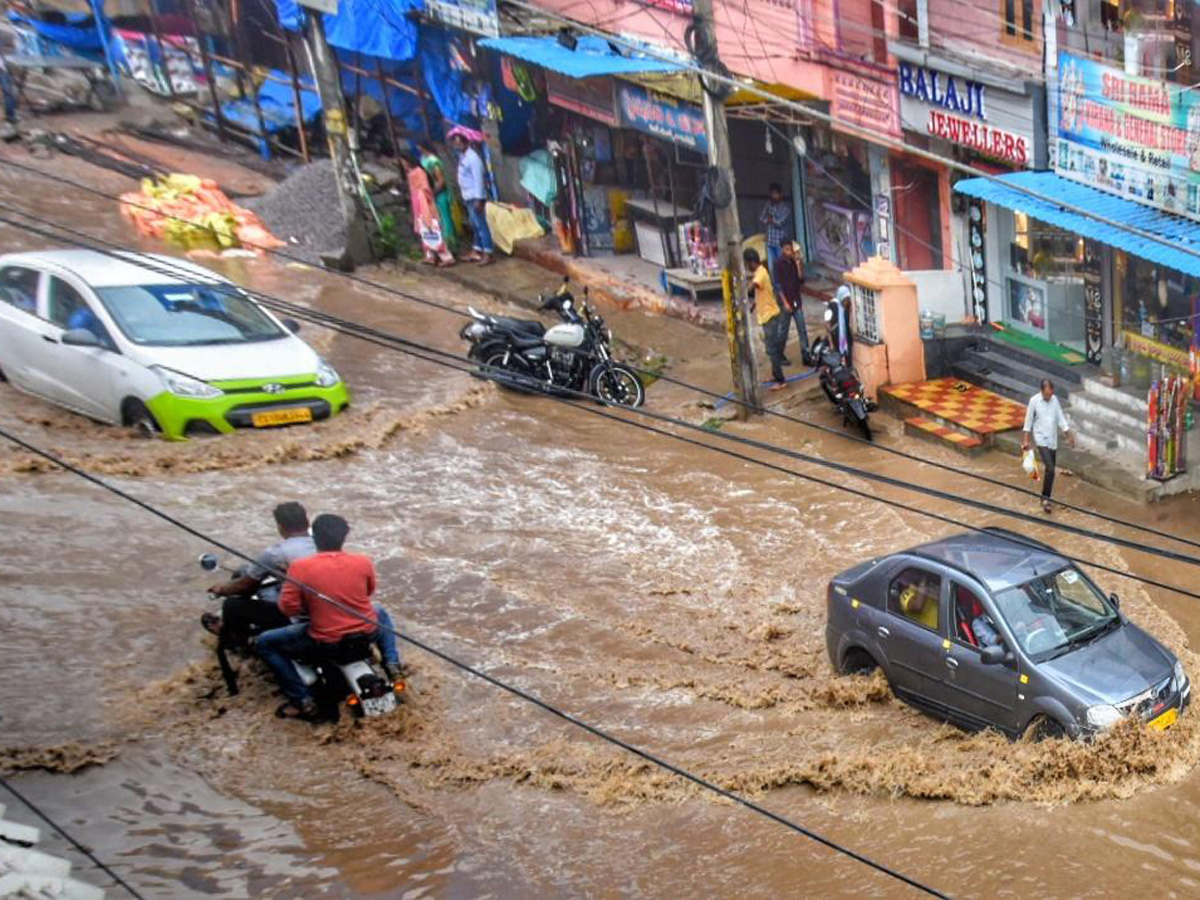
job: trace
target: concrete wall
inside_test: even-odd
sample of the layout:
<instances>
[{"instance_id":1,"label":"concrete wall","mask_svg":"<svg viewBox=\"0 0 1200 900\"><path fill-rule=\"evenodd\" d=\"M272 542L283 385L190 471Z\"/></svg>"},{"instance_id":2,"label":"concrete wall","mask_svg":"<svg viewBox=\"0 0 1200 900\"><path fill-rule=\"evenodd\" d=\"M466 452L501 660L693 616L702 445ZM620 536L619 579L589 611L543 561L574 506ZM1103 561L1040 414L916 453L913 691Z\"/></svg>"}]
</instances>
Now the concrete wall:
<instances>
[{"instance_id":1,"label":"concrete wall","mask_svg":"<svg viewBox=\"0 0 1200 900\"><path fill-rule=\"evenodd\" d=\"M905 275L917 285L917 297L920 311L944 314L948 323L961 322L967 314L965 275L957 269L946 270L905 271Z\"/></svg>"},{"instance_id":2,"label":"concrete wall","mask_svg":"<svg viewBox=\"0 0 1200 900\"><path fill-rule=\"evenodd\" d=\"M1042 74L1042 0L1034 0L1031 20L1032 42L1006 34L1003 0L927 0L931 47L945 49L978 61L997 60L1019 68L1035 78ZM1022 0L1014 0L1018 32L1022 21Z\"/></svg>"}]
</instances>

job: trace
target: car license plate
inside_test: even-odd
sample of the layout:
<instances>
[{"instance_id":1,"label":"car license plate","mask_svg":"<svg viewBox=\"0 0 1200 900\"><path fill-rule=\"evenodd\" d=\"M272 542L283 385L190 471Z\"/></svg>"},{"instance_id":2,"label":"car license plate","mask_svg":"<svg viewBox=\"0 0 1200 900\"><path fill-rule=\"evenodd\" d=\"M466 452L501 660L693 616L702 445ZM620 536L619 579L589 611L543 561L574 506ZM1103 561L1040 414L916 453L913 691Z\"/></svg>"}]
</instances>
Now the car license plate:
<instances>
[{"instance_id":1,"label":"car license plate","mask_svg":"<svg viewBox=\"0 0 1200 900\"><path fill-rule=\"evenodd\" d=\"M366 698L362 700L363 711L365 716L372 717L380 716L388 713L392 711L396 708L396 699L394 694L390 693L380 697Z\"/></svg>"},{"instance_id":2,"label":"car license plate","mask_svg":"<svg viewBox=\"0 0 1200 900\"><path fill-rule=\"evenodd\" d=\"M253 426L257 428L268 427L311 421L313 417L311 409L304 407L278 410L257 413L253 414L251 419Z\"/></svg>"},{"instance_id":3,"label":"car license plate","mask_svg":"<svg viewBox=\"0 0 1200 900\"><path fill-rule=\"evenodd\" d=\"M1164 730L1174 724L1178 717L1178 710L1173 708L1166 711L1152 720L1148 723L1149 727L1160 730Z\"/></svg>"}]
</instances>

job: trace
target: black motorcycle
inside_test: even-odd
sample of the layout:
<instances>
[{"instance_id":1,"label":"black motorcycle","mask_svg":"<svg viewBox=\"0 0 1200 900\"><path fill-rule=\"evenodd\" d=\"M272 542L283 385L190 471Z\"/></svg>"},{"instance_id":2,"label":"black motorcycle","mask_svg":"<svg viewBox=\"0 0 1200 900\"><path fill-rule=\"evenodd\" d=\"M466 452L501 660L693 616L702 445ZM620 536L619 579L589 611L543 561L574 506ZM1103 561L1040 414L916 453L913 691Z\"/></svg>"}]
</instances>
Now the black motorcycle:
<instances>
[{"instance_id":1,"label":"black motorcycle","mask_svg":"<svg viewBox=\"0 0 1200 900\"><path fill-rule=\"evenodd\" d=\"M501 386L523 391L541 391L564 394L587 393L608 404L637 407L645 401L645 389L639 375L631 368L612 359L611 332L587 301L585 287L584 302L578 308L568 288L570 279L566 279L555 294L542 298L540 310L556 312L563 322L547 328L539 321L487 315L469 308L472 319L460 332L460 337L472 344L467 357L481 364L481 375L495 378Z\"/></svg>"},{"instance_id":2,"label":"black motorcycle","mask_svg":"<svg viewBox=\"0 0 1200 900\"><path fill-rule=\"evenodd\" d=\"M872 441L872 434L869 422L869 412L875 405L866 397L856 372L846 364L843 356L833 349L828 338L822 336L814 340L810 353L812 364L816 369L823 392L843 416L843 424L855 423L866 440Z\"/></svg>"}]
</instances>

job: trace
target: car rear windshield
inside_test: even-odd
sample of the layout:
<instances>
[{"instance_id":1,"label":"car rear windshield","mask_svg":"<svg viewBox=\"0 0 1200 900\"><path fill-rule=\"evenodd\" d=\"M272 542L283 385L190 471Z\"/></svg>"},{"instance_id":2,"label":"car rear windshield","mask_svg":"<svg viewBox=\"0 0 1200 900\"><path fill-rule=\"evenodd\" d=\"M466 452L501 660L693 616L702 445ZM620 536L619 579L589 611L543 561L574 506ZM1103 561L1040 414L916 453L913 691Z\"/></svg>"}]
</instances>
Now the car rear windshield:
<instances>
[{"instance_id":1,"label":"car rear windshield","mask_svg":"<svg viewBox=\"0 0 1200 900\"><path fill-rule=\"evenodd\" d=\"M98 296L125 336L135 344L153 346L191 346L246 343L276 339L286 334L256 304L231 288L199 284L113 286L97 289Z\"/></svg>"},{"instance_id":2,"label":"car rear windshield","mask_svg":"<svg viewBox=\"0 0 1200 900\"><path fill-rule=\"evenodd\" d=\"M1059 655L1102 634L1121 620L1102 592L1074 567L1067 567L1056 572L999 592L995 596L997 608L1026 653L1035 658L1044 659Z\"/></svg>"}]
</instances>

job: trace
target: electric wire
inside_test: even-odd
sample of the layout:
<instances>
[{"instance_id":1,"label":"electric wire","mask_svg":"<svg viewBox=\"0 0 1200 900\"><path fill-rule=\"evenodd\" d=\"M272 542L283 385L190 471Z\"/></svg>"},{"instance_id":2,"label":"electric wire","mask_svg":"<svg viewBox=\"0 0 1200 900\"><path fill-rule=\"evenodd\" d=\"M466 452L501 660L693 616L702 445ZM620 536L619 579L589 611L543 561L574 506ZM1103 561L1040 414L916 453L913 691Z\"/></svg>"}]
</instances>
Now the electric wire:
<instances>
[{"instance_id":1,"label":"electric wire","mask_svg":"<svg viewBox=\"0 0 1200 900\"><path fill-rule=\"evenodd\" d=\"M945 491L816 457L747 437L711 431L693 423L642 408L625 408L627 412L711 437L882 484L1061 531L1183 563L1200 566L1200 559L1061 522L1042 518ZM208 286L214 290L241 290L270 309L281 312L412 355L470 374L480 374L513 386L529 388L503 368L475 364L472 360L389 332L334 317L259 292L216 284ZM729 450L663 431L665 435L737 458L788 473L805 480L953 524L965 525L958 520L789 469ZM1199 593L1083 558L1060 553L1065 559L1199 600ZM651 431L656 429L580 404L576 401L596 402L592 394L556 387L559 396L548 394L551 399L571 404L585 411ZM195 278L194 273L142 254L137 265L176 278ZM79 241L61 238L27 225L29 231L127 261L138 252L103 250ZM0 216L0 222L19 227L18 223ZM985 531L983 527L964 525L970 530ZM108 243L99 238L89 237L93 242ZM67 232L66 226L55 226Z\"/></svg>"},{"instance_id":2,"label":"electric wire","mask_svg":"<svg viewBox=\"0 0 1200 900\"><path fill-rule=\"evenodd\" d=\"M929 895L941 898L948 896L936 889L804 826L741 795L625 740L558 707L525 690L500 679L424 641L393 628L388 630L397 638L570 724L624 751L636 756L701 788L733 802L855 861ZM182 531L234 557L253 564L256 558L210 535L132 494L88 472L0 427L0 437L122 499ZM309 595L376 628L380 627L373 618L279 570L270 570L268 574L294 585Z\"/></svg>"},{"instance_id":3,"label":"electric wire","mask_svg":"<svg viewBox=\"0 0 1200 900\"><path fill-rule=\"evenodd\" d=\"M879 444L837 428L806 420L769 407L762 407L766 414L916 463L1035 498L1040 497L1037 492L979 473L972 472L916 454ZM1200 542L1064 501L1059 500L1059 505L1074 512L1162 539L1200 548ZM450 305L416 295L382 283L337 270L321 270L399 298L409 300L462 317L469 317L469 313ZM740 398L732 397L682 380L666 374L631 365L635 371L684 388L716 400L726 400L747 409L755 408ZM148 207L134 204L90 186L46 173L34 168L0 158L0 165L10 165L27 172L64 183L96 195L148 211L155 211ZM0 209L8 209L30 219L92 241L105 243L124 252L140 253L58 224L0 202ZM306 265L300 258L272 248L262 248L268 253ZM183 222L189 221L181 217L163 214L167 218ZM63 240L53 235L45 235L52 239Z\"/></svg>"},{"instance_id":4,"label":"electric wire","mask_svg":"<svg viewBox=\"0 0 1200 900\"><path fill-rule=\"evenodd\" d=\"M97 857L95 853L81 843L56 822L36 804L11 784L7 778L0 776L0 784L70 844L128 893L139 900L146 900L142 894L108 865Z\"/></svg>"}]
</instances>

